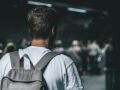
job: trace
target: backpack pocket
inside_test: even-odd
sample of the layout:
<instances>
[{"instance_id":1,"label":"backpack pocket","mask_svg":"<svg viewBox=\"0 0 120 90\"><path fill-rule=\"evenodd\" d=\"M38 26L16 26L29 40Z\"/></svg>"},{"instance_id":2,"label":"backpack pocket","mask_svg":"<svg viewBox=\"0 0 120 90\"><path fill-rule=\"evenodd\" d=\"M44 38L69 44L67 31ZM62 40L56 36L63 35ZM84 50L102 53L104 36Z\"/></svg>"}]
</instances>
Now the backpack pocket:
<instances>
[{"instance_id":1,"label":"backpack pocket","mask_svg":"<svg viewBox=\"0 0 120 90\"><path fill-rule=\"evenodd\" d=\"M11 82L8 87L8 90L40 90L40 88L42 88L41 82L37 81L33 82L26 83L20 82L15 83L17 82Z\"/></svg>"},{"instance_id":2,"label":"backpack pocket","mask_svg":"<svg viewBox=\"0 0 120 90\"><path fill-rule=\"evenodd\" d=\"M44 84L43 77L41 72L36 70L30 70L18 69L20 70L16 69L12 69L8 74L7 76L2 79L1 88L1 90L44 90Z\"/></svg>"}]
</instances>

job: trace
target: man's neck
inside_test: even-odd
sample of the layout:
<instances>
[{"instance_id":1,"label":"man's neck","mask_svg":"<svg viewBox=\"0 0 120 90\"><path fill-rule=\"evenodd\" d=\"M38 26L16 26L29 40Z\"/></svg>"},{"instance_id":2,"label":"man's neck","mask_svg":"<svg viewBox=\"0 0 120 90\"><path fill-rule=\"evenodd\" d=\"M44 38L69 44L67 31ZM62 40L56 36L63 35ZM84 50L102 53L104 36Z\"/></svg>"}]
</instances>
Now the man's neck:
<instances>
[{"instance_id":1,"label":"man's neck","mask_svg":"<svg viewBox=\"0 0 120 90\"><path fill-rule=\"evenodd\" d=\"M44 47L48 48L49 47L48 42L48 40L38 39L33 39L32 42L32 44L30 45L40 47Z\"/></svg>"}]
</instances>

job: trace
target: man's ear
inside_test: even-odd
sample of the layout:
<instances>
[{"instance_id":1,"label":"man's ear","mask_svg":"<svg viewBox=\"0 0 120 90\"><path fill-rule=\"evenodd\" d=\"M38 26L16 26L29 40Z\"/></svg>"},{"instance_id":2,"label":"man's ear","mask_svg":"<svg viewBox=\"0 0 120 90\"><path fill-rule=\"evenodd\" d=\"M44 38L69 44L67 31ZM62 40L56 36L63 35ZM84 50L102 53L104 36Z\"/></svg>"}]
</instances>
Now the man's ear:
<instances>
[{"instance_id":1,"label":"man's ear","mask_svg":"<svg viewBox=\"0 0 120 90\"><path fill-rule=\"evenodd\" d=\"M49 43L49 48L51 48L53 44L56 37L56 35L55 28L53 26L50 32L49 39L48 37Z\"/></svg>"},{"instance_id":2,"label":"man's ear","mask_svg":"<svg viewBox=\"0 0 120 90\"><path fill-rule=\"evenodd\" d=\"M55 28L53 26L51 32L52 36L55 36Z\"/></svg>"}]
</instances>

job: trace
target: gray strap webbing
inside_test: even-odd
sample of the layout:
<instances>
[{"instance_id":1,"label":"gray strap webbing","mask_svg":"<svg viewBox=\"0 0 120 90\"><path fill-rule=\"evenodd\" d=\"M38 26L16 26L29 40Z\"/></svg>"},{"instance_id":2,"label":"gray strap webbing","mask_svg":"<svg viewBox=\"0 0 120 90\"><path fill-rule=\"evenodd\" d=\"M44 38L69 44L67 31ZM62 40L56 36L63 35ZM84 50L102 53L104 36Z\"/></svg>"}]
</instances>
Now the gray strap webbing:
<instances>
[{"instance_id":1,"label":"gray strap webbing","mask_svg":"<svg viewBox=\"0 0 120 90\"><path fill-rule=\"evenodd\" d=\"M20 58L18 51L14 51L16 52L11 52L10 55L11 64L12 68L19 68L19 64L20 66L19 62Z\"/></svg>"},{"instance_id":2,"label":"gray strap webbing","mask_svg":"<svg viewBox=\"0 0 120 90\"><path fill-rule=\"evenodd\" d=\"M45 68L48 64L54 57L58 55L58 53L52 52L48 52L47 54L42 57L42 59L40 59L40 61L36 64L35 68L40 70L44 70Z\"/></svg>"}]
</instances>

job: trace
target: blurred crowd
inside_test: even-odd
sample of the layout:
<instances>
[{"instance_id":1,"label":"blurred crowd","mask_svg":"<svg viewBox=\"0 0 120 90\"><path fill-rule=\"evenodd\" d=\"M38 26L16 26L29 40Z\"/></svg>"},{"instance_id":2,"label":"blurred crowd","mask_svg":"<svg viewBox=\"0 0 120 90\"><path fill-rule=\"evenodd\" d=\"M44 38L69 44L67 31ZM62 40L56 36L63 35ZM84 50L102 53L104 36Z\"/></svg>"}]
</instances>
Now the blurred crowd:
<instances>
[{"instance_id":1,"label":"blurred crowd","mask_svg":"<svg viewBox=\"0 0 120 90\"><path fill-rule=\"evenodd\" d=\"M67 55L71 57L75 63L77 67L78 71L81 74L79 75L92 74L96 74L98 75L104 73L104 71L106 68L106 62L107 62L109 66L109 64L111 57L110 52L111 54L112 48L112 46L110 41L106 42L101 46L98 44L96 40L89 40L86 42L81 41L77 40L73 40L70 45L66 48L65 48L63 43L62 40L56 40L54 46L53 51L58 53L62 53ZM25 48L30 45L30 41L25 38L22 38L18 44L16 44L12 41L7 42L5 45L1 42L0 43L0 58L6 53L8 53L16 50Z\"/></svg>"},{"instance_id":2,"label":"blurred crowd","mask_svg":"<svg viewBox=\"0 0 120 90\"><path fill-rule=\"evenodd\" d=\"M63 44L61 40L57 40L55 43L55 48L52 50L59 53L63 53L70 56L74 61L80 74L80 75L91 74L98 75L103 74L107 67L106 66L106 62L108 66L109 64L110 66L111 59L112 45L110 40L102 44L103 45L98 44L96 40L89 40L86 42L81 41L77 40L73 40L71 44L67 49L63 47Z\"/></svg>"},{"instance_id":3,"label":"blurred crowd","mask_svg":"<svg viewBox=\"0 0 120 90\"><path fill-rule=\"evenodd\" d=\"M0 58L5 54L10 52L17 51L15 50L26 48L28 46L29 46L30 43L28 39L27 41L27 38L23 38L17 43L13 42L13 40L8 40L6 43L0 42Z\"/></svg>"}]
</instances>

